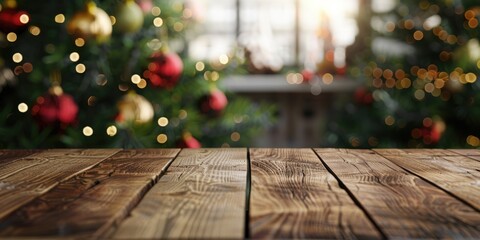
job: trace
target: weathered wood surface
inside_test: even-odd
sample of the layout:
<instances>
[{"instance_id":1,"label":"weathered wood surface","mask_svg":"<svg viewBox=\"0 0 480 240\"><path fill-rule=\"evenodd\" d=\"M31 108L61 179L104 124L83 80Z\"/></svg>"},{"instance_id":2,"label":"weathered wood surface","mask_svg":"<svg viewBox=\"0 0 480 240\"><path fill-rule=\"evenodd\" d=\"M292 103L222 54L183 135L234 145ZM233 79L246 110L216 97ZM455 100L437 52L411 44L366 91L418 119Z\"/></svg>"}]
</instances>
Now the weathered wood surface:
<instances>
[{"instance_id":1,"label":"weathered wood surface","mask_svg":"<svg viewBox=\"0 0 480 240\"><path fill-rule=\"evenodd\" d=\"M136 150L102 149L0 150L0 239L18 238L119 239L173 239L292 238L408 238L428 238L480 239L480 150L448 149L378 149L374 150L322 149L235 149L142 149Z\"/></svg>"},{"instance_id":2,"label":"weathered wood surface","mask_svg":"<svg viewBox=\"0 0 480 240\"><path fill-rule=\"evenodd\" d=\"M362 205L388 238L480 238L480 217L479 212L431 184L414 175L410 174L398 166L381 156L373 152L337 149L333 151L329 150L315 149L321 159L335 174L358 201ZM419 152L406 152L406 156L411 157L423 153ZM402 154L402 152L388 151L389 154ZM438 154L434 151L429 151L429 154Z\"/></svg>"},{"instance_id":3,"label":"weathered wood surface","mask_svg":"<svg viewBox=\"0 0 480 240\"><path fill-rule=\"evenodd\" d=\"M453 149L450 151L452 151L461 155L468 156L468 157L478 161L480 161L480 150L478 149Z\"/></svg>"},{"instance_id":4,"label":"weathered wood surface","mask_svg":"<svg viewBox=\"0 0 480 240\"><path fill-rule=\"evenodd\" d=\"M0 219L4 217L26 203L46 192L55 186L61 181L69 178L92 167L106 158L119 151L114 149L85 150L65 149L57 150L49 150L36 153L8 161L2 161L0 164Z\"/></svg>"},{"instance_id":5,"label":"weathered wood surface","mask_svg":"<svg viewBox=\"0 0 480 240\"><path fill-rule=\"evenodd\" d=\"M473 207L480 211L480 162L465 156L459 155L434 156L423 154L418 154L414 156L407 154L396 154L392 155L387 151L380 149L374 150L399 166L421 177L447 191L453 194L457 197L467 202Z\"/></svg>"},{"instance_id":6,"label":"weathered wood surface","mask_svg":"<svg viewBox=\"0 0 480 240\"><path fill-rule=\"evenodd\" d=\"M380 234L359 207L353 202L345 191L339 187L338 182L325 168L311 149L251 149L250 154L251 162L250 229L252 238L312 238L316 239L349 238L382 238Z\"/></svg>"},{"instance_id":7,"label":"weathered wood surface","mask_svg":"<svg viewBox=\"0 0 480 240\"><path fill-rule=\"evenodd\" d=\"M98 237L105 233L113 224L122 220L137 203L148 189L165 169L166 164L175 157L179 150L144 150L140 151L130 150L125 150L115 154L92 168L74 177L62 182L40 197L25 205L13 214L0 221L0 236L57 236L80 237Z\"/></svg>"},{"instance_id":8,"label":"weathered wood surface","mask_svg":"<svg viewBox=\"0 0 480 240\"><path fill-rule=\"evenodd\" d=\"M122 222L115 233L110 237L131 239L198 238L209 239L213 238L228 239L244 237L246 179L247 175L247 149L184 149L170 166L167 172L147 194L126 220Z\"/></svg>"}]
</instances>

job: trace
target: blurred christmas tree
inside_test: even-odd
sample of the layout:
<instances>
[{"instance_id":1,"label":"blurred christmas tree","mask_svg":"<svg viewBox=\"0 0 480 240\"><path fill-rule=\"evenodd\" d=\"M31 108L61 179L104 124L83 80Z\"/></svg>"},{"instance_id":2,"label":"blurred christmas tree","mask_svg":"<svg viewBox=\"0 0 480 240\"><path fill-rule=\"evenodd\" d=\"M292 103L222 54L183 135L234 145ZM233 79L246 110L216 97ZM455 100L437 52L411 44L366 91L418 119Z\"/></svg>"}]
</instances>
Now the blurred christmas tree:
<instances>
[{"instance_id":1,"label":"blurred christmas tree","mask_svg":"<svg viewBox=\"0 0 480 240\"><path fill-rule=\"evenodd\" d=\"M216 61L191 61L187 55L189 30L195 23L195 9L189 8L189 1L171 0L114 0L90 1L86 0L56 1L0 0L0 140L0 148L94 147L211 147L248 145L250 138L270 121L272 109L268 106L257 106L231 95L227 96L216 86L224 74L236 67L235 56L223 56Z\"/></svg>"},{"instance_id":2,"label":"blurred christmas tree","mask_svg":"<svg viewBox=\"0 0 480 240\"><path fill-rule=\"evenodd\" d=\"M349 50L350 56L355 56L354 67L350 67L350 72L353 78L361 79L364 84L356 90L353 97L338 103L339 112L331 122L327 141L329 145L351 147L480 147L480 80L478 80L480 65L479 25L480 13L480 4L477 0L401 1L369 1L363 0L365 11L360 11L359 21L360 33L355 44Z\"/></svg>"}]
</instances>

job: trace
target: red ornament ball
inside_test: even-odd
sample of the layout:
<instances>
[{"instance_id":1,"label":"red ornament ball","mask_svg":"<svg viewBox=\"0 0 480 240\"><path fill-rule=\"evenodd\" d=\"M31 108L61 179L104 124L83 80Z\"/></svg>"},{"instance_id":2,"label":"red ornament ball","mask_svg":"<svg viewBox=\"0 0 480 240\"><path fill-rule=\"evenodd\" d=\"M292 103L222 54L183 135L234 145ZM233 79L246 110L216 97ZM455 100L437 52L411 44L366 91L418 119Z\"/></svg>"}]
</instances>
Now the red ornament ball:
<instances>
[{"instance_id":1,"label":"red ornament ball","mask_svg":"<svg viewBox=\"0 0 480 240\"><path fill-rule=\"evenodd\" d=\"M30 18L27 12L22 10L18 10L14 8L7 8L0 11L0 31L4 33L15 32L17 33L22 31L25 30L27 25L30 20Z\"/></svg>"},{"instance_id":2,"label":"red ornament ball","mask_svg":"<svg viewBox=\"0 0 480 240\"><path fill-rule=\"evenodd\" d=\"M148 66L148 70L145 72L144 77L148 78L153 86L157 87L166 88L170 88L174 87L177 83L183 71L183 63L180 57L175 53L166 53L158 52L151 55L151 62Z\"/></svg>"},{"instance_id":3,"label":"red ornament ball","mask_svg":"<svg viewBox=\"0 0 480 240\"><path fill-rule=\"evenodd\" d=\"M357 103L365 105L369 105L373 103L373 96L371 92L365 88L362 87L357 89L356 90L354 94L354 98Z\"/></svg>"},{"instance_id":4,"label":"red ornament ball","mask_svg":"<svg viewBox=\"0 0 480 240\"><path fill-rule=\"evenodd\" d=\"M216 115L220 113L226 107L228 103L228 99L227 98L223 92L217 89L213 89L208 95L203 97L200 102L200 109L203 113L207 113Z\"/></svg>"},{"instance_id":5,"label":"red ornament ball","mask_svg":"<svg viewBox=\"0 0 480 240\"><path fill-rule=\"evenodd\" d=\"M182 137L177 143L177 147L184 148L201 148L201 146L200 142L196 139L189 133L185 133Z\"/></svg>"},{"instance_id":6,"label":"red ornament ball","mask_svg":"<svg viewBox=\"0 0 480 240\"><path fill-rule=\"evenodd\" d=\"M33 117L37 120L40 125L60 125L61 127L73 124L77 120L78 107L72 96L67 94L59 93L54 91L50 91L50 92L42 96L38 97L36 103L32 109L32 113Z\"/></svg>"},{"instance_id":7,"label":"red ornament ball","mask_svg":"<svg viewBox=\"0 0 480 240\"><path fill-rule=\"evenodd\" d=\"M315 72L307 69L304 69L301 73L302 76L304 81L302 82L306 83L310 82L314 77L315 76Z\"/></svg>"}]
</instances>

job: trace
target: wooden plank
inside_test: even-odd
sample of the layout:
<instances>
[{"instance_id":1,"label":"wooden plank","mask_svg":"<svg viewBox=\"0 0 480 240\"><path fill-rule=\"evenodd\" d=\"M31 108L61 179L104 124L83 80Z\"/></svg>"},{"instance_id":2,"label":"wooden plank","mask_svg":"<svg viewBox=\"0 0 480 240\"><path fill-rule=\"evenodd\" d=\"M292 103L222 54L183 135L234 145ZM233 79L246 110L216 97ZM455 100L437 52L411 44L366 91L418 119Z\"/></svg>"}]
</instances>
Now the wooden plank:
<instances>
[{"instance_id":1,"label":"wooden plank","mask_svg":"<svg viewBox=\"0 0 480 240\"><path fill-rule=\"evenodd\" d=\"M92 168L72 178L61 183L51 190L18 210L0 222L0 236L39 236L48 237L61 236L79 238L91 238L101 237L112 225L121 221L138 202L166 168L166 164L178 153L180 149L151 149L149 150L124 150L114 155Z\"/></svg>"},{"instance_id":2,"label":"wooden plank","mask_svg":"<svg viewBox=\"0 0 480 240\"><path fill-rule=\"evenodd\" d=\"M61 181L69 178L92 167L119 150L111 149L86 150L62 149L58 150L50 150L41 152L12 161L2 166L0 173L0 219L4 217L26 203L46 192L55 186Z\"/></svg>"},{"instance_id":3,"label":"wooden plank","mask_svg":"<svg viewBox=\"0 0 480 240\"><path fill-rule=\"evenodd\" d=\"M26 157L35 153L41 152L43 150L22 150L24 149L17 150L11 150L4 149L0 150L0 169L2 169L2 166L15 160L20 159L24 157Z\"/></svg>"},{"instance_id":4,"label":"wooden plank","mask_svg":"<svg viewBox=\"0 0 480 240\"><path fill-rule=\"evenodd\" d=\"M480 161L480 150L478 149L449 149L452 151L461 155L467 156L472 159L479 161Z\"/></svg>"},{"instance_id":5,"label":"wooden plank","mask_svg":"<svg viewBox=\"0 0 480 240\"><path fill-rule=\"evenodd\" d=\"M461 155L470 156L480 156L480 149L448 149L451 151L457 153Z\"/></svg>"},{"instance_id":6,"label":"wooden plank","mask_svg":"<svg viewBox=\"0 0 480 240\"><path fill-rule=\"evenodd\" d=\"M458 155L457 153L450 151L446 149L381 149L383 153L390 155L401 154L405 155L406 153L410 156L447 156L451 155L453 156ZM371 150L366 150L369 151Z\"/></svg>"},{"instance_id":7,"label":"wooden plank","mask_svg":"<svg viewBox=\"0 0 480 240\"><path fill-rule=\"evenodd\" d=\"M379 148L378 150L374 150L399 166L427 180L470 204L473 207L480 211L480 162L472 159L468 157L459 155L455 156L436 156L420 155L414 156L401 154L399 155L390 155Z\"/></svg>"},{"instance_id":8,"label":"wooden plank","mask_svg":"<svg viewBox=\"0 0 480 240\"><path fill-rule=\"evenodd\" d=\"M227 239L244 237L246 179L247 175L247 149L184 149L170 166L167 172L159 181L145 196L136 208L132 211L131 216L121 223L117 231L112 234L112 238L140 239L191 238L204 238L209 239L214 238Z\"/></svg>"},{"instance_id":9,"label":"wooden plank","mask_svg":"<svg viewBox=\"0 0 480 240\"><path fill-rule=\"evenodd\" d=\"M361 204L386 235L390 238L476 238L480 237L480 216L479 212L431 184L414 175L410 174L392 162L373 152L368 153L351 150L337 150L337 153L325 152L321 149L315 149L321 159L342 182L351 193ZM407 154L410 158L413 154Z\"/></svg>"},{"instance_id":10,"label":"wooden plank","mask_svg":"<svg viewBox=\"0 0 480 240\"><path fill-rule=\"evenodd\" d=\"M349 239L358 238L382 238L380 234L362 211L339 185L335 178L325 168L311 149L252 149L250 153L251 162L250 229L252 238L275 238L279 239L300 238L328 239L345 238Z\"/></svg>"}]
</instances>

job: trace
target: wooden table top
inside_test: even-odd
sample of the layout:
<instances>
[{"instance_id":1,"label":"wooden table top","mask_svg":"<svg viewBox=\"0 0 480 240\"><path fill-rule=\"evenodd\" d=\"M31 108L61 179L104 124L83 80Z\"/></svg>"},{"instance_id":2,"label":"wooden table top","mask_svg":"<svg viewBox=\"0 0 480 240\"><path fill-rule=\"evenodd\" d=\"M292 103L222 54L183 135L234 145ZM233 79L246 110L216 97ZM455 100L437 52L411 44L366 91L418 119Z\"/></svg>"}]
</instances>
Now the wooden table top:
<instances>
[{"instance_id":1,"label":"wooden table top","mask_svg":"<svg viewBox=\"0 0 480 240\"><path fill-rule=\"evenodd\" d=\"M463 238L473 239L480 238L480 150L428 149L421 150L405 149L377 149L371 150L325 149L226 148L222 149L140 149L136 150L106 149L0 150L0 237L52 237L128 239L175 238L330 238Z\"/></svg>"}]
</instances>

